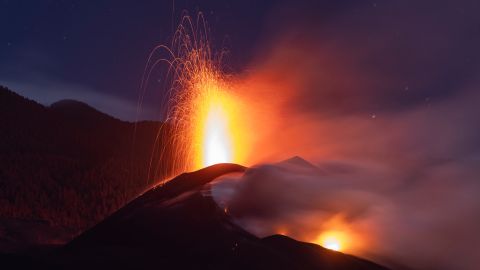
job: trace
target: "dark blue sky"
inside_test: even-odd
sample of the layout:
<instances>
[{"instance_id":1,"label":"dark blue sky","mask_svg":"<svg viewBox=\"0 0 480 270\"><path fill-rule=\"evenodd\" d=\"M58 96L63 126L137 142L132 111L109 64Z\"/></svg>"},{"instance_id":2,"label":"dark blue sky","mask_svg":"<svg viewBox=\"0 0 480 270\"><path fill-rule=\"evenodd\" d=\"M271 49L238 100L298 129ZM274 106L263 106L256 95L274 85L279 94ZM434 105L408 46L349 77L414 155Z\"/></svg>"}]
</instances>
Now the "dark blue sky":
<instances>
[{"instance_id":1,"label":"dark blue sky","mask_svg":"<svg viewBox=\"0 0 480 270\"><path fill-rule=\"evenodd\" d=\"M5 84L13 90L46 104L62 98L70 98L81 99L101 109L124 119L133 119L132 108L136 102L140 80L147 55L154 46L160 43L169 44L173 26L177 24L182 11L186 10L194 15L201 10L206 16L211 30L212 45L217 48L226 45L231 52L228 64L231 68L239 70L246 64L262 30L263 21L269 11L276 4L269 1L188 1L184 0L168 1L114 1L110 0L90 1L69 0L65 1L17 1L1 0L0 5L0 83Z\"/></svg>"},{"instance_id":2,"label":"dark blue sky","mask_svg":"<svg viewBox=\"0 0 480 270\"><path fill-rule=\"evenodd\" d=\"M479 70L480 22L477 1L376 1L370 0L348 1L222 1L218 0L198 1L181 0L173 1L118 1L110 0L88 1L52 1L0 0L0 83L21 94L45 104L67 98L82 100L103 111L123 119L134 120L140 80L148 52L159 43L168 44L182 11L187 10L194 15L200 10L205 13L210 30L213 49L225 47L231 52L225 62L232 73L241 74L263 59L258 56L276 49L272 44L280 36L297 35L298 46L293 49L315 51L326 43L334 44L338 50L344 50L340 57L329 62L318 61L318 69L331 66L321 74L332 73L331 80L310 84L303 99L292 105L316 112L317 108L350 111L366 110L371 111L400 110L405 106L447 97L460 91L476 77ZM146 114L140 118L152 118L161 93L149 92L145 106ZM324 57L313 52L310 59L298 59L305 62ZM339 54L325 50L326 54ZM306 39L311 45L305 47Z\"/></svg>"}]
</instances>

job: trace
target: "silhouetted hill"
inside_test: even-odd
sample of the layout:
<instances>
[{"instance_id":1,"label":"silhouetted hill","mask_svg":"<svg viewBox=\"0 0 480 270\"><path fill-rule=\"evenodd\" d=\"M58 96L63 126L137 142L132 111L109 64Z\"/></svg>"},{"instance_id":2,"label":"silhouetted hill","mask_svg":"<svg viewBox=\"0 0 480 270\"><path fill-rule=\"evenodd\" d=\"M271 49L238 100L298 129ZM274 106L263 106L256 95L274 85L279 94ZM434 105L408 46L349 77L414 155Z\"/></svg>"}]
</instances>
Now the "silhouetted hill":
<instances>
[{"instance_id":1,"label":"silhouetted hill","mask_svg":"<svg viewBox=\"0 0 480 270\"><path fill-rule=\"evenodd\" d=\"M49 108L58 113L71 120L79 120L83 121L87 120L93 122L106 122L114 120L119 120L102 112L101 112L87 104L83 102L78 101L74 100L66 99L65 100L61 100L51 104Z\"/></svg>"},{"instance_id":2,"label":"silhouetted hill","mask_svg":"<svg viewBox=\"0 0 480 270\"><path fill-rule=\"evenodd\" d=\"M12 230L8 222L27 224L41 228L45 222L56 228L64 228L68 235L74 234L94 224L136 196L154 181L154 176L147 179L151 159L158 161L158 153L152 150L161 122L146 122L132 123L121 121L105 114L81 102L66 100L55 103L47 107L25 98L1 86L0 88L0 233L0 243L0 247L23 245L29 241L18 242L15 235L22 235Z\"/></svg>"},{"instance_id":3,"label":"silhouetted hill","mask_svg":"<svg viewBox=\"0 0 480 270\"><path fill-rule=\"evenodd\" d=\"M167 269L280 269L365 270L384 270L385 268L374 263L349 255L329 250L313 244L296 241L286 236L275 235L261 239L247 232L233 222L231 217L219 207L209 194L206 184L222 174L233 172L242 172L246 168L233 164L217 164L192 173L182 174L164 185L152 189L128 204L100 223L81 235L64 247L47 252L4 257L7 261L18 267L21 261L25 267L33 266L37 269L150 269L154 268Z\"/></svg>"}]
</instances>

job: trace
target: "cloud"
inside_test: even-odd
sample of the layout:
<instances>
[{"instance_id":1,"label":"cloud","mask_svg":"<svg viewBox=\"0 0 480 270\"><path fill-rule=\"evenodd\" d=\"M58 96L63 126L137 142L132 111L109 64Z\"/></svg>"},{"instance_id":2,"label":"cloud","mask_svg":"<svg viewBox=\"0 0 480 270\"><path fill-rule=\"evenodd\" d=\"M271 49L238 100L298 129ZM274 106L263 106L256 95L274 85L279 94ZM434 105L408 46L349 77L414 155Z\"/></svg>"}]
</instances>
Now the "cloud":
<instances>
[{"instance_id":1,"label":"cloud","mask_svg":"<svg viewBox=\"0 0 480 270\"><path fill-rule=\"evenodd\" d=\"M416 269L471 269L480 263L475 255L480 239L475 229L480 225L480 205L476 195L480 189L480 185L477 180L480 170L473 163L449 162L428 167L418 171L406 171L401 168L377 164L342 161L320 163L317 168L290 160L282 163L260 165L248 170L245 174L237 177L229 176L219 180L213 187L214 198L222 205L228 206L228 211L242 226L259 236L281 233L306 241L315 241L322 232L330 230L339 230L346 233L348 243L344 251L389 264L393 262L403 264ZM413 174L417 177L412 181Z\"/></svg>"}]
</instances>

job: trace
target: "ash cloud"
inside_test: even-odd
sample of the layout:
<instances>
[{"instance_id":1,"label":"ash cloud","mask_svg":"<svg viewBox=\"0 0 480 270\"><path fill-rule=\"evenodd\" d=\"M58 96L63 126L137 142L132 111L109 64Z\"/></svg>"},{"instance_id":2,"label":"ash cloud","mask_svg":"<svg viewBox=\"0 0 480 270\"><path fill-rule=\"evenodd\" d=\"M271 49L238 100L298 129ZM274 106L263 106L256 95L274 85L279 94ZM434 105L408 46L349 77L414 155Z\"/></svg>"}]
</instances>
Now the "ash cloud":
<instances>
[{"instance_id":1,"label":"ash cloud","mask_svg":"<svg viewBox=\"0 0 480 270\"><path fill-rule=\"evenodd\" d=\"M480 264L478 254L480 239L476 229L480 227L480 144L480 123L479 60L480 30L479 4L471 1L443 1L432 5L425 2L401 1L359 1L337 5L320 1L294 7L287 3L272 13L272 24L266 29L271 33L259 50L258 56L249 70L238 79L238 92L250 102L253 118L245 117L257 136L249 148L255 149L247 159L258 164L241 176L224 178L214 186L216 199L227 206L230 214L241 224L259 236L281 233L306 241L313 241L321 231L341 223L358 242L350 251L392 266L404 265L413 269L475 269ZM297 155L311 161L315 168L298 159L277 163L271 160L282 160Z\"/></svg>"}]
</instances>

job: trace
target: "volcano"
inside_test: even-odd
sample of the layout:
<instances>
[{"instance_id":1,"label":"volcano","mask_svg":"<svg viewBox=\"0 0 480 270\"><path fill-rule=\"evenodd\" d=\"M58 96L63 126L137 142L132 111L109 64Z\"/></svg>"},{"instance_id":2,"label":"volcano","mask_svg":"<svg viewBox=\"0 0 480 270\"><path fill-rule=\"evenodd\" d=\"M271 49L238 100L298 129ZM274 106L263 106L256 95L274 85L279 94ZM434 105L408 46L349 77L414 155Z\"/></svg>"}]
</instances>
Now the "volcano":
<instances>
[{"instance_id":1,"label":"volcano","mask_svg":"<svg viewBox=\"0 0 480 270\"><path fill-rule=\"evenodd\" d=\"M66 244L70 231L59 225L54 226L45 221L16 220L0 227L0 244L17 239L14 243L22 243L21 247L0 250L0 265L2 269L146 269L152 268L179 269L386 269L376 264L347 254L329 250L314 244L300 242L282 235L274 235L264 238L260 238L248 232L235 223L235 219L214 201L211 195L209 184L220 176L231 173L242 173L250 169L234 164L218 164L190 173L182 174L164 184L150 189L126 204L118 198L118 193L127 192L138 194L137 190L144 190L137 183L146 176L131 177L136 186L121 183L130 179L129 174L120 174L119 167L131 164L130 156L139 159L130 170L146 171L143 167L135 165L148 163L151 153L150 147L157 134L158 126L154 123L136 123L138 143L133 154L130 148L134 124L121 121L104 114L81 102L65 100L46 107L24 98L6 89L0 88L0 110L3 114L0 132L0 160L4 161L0 167L0 174L11 177L0 177L1 194L10 194L13 190L20 194L27 194L23 201L17 201L17 209L30 210L35 214L46 213L60 205L73 205L68 210L52 217L70 217L78 211L80 217L84 217L90 230L80 226L82 233ZM58 189L68 195L64 200L40 201L38 194L42 194L40 187ZM312 165L299 158L293 158L288 163L306 167ZM116 212L108 212L109 200L119 200ZM33 174L39 167L50 172L43 178ZM21 192L15 189L14 183L23 183ZM77 174L91 175L91 178L80 178ZM112 165L105 165L108 160Z\"/></svg>"},{"instance_id":2,"label":"volcano","mask_svg":"<svg viewBox=\"0 0 480 270\"><path fill-rule=\"evenodd\" d=\"M182 174L163 185L152 188L123 207L106 219L77 237L65 246L48 251L27 255L3 258L17 267L55 269L149 269L153 267L164 269L363 269L387 269L379 265L350 255L329 250L314 244L301 242L282 235L274 235L264 238L258 238L235 224L234 219L216 204L209 192L209 183L219 176L229 173L243 173L247 168L234 164L218 164L194 172Z\"/></svg>"}]
</instances>

